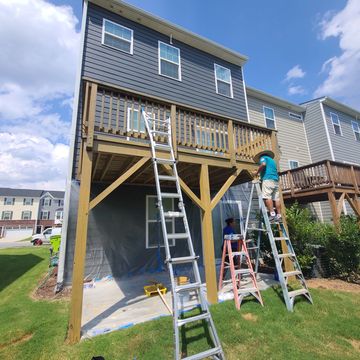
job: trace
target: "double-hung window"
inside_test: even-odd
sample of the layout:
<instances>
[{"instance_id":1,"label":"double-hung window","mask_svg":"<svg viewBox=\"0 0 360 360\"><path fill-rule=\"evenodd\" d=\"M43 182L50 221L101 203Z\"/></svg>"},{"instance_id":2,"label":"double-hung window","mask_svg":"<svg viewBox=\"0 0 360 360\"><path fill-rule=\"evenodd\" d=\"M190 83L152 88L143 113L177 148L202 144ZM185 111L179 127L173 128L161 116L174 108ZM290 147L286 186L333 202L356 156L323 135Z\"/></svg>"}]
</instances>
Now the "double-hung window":
<instances>
[{"instance_id":1,"label":"double-hung window","mask_svg":"<svg viewBox=\"0 0 360 360\"><path fill-rule=\"evenodd\" d=\"M215 81L216 89L216 93L232 98L233 98L233 93L232 84L231 73L230 69L224 67L214 63Z\"/></svg>"},{"instance_id":2,"label":"double-hung window","mask_svg":"<svg viewBox=\"0 0 360 360\"><path fill-rule=\"evenodd\" d=\"M50 211L41 211L40 215L40 219L43 220L49 220L50 218Z\"/></svg>"},{"instance_id":3,"label":"double-hung window","mask_svg":"<svg viewBox=\"0 0 360 360\"><path fill-rule=\"evenodd\" d=\"M289 160L289 165L290 169L294 169L299 167L299 162L296 160Z\"/></svg>"},{"instance_id":4,"label":"double-hung window","mask_svg":"<svg viewBox=\"0 0 360 360\"><path fill-rule=\"evenodd\" d=\"M4 200L4 205L14 205L15 201L15 198L13 198L5 197Z\"/></svg>"},{"instance_id":5,"label":"double-hung window","mask_svg":"<svg viewBox=\"0 0 360 360\"><path fill-rule=\"evenodd\" d=\"M51 198L44 198L42 201L43 206L51 206Z\"/></svg>"},{"instance_id":6,"label":"double-hung window","mask_svg":"<svg viewBox=\"0 0 360 360\"><path fill-rule=\"evenodd\" d=\"M103 20L102 44L103 44L121 51L131 54L133 54L133 30L103 18Z\"/></svg>"},{"instance_id":7,"label":"double-hung window","mask_svg":"<svg viewBox=\"0 0 360 360\"><path fill-rule=\"evenodd\" d=\"M160 216L159 211L156 205L157 203L157 196L153 195L147 195L146 198L146 248L151 248L164 247L163 236L161 226ZM161 201L165 212L174 211L174 199L166 198ZM175 232L175 218L166 218L166 227L169 234ZM175 243L175 239L169 239L169 245L174 247Z\"/></svg>"},{"instance_id":8,"label":"double-hung window","mask_svg":"<svg viewBox=\"0 0 360 360\"><path fill-rule=\"evenodd\" d=\"M31 198L24 198L23 203L23 205L33 205L33 199Z\"/></svg>"},{"instance_id":9,"label":"double-hung window","mask_svg":"<svg viewBox=\"0 0 360 360\"><path fill-rule=\"evenodd\" d=\"M31 220L31 216L32 212L30 211L22 211L21 219L24 220Z\"/></svg>"},{"instance_id":10,"label":"double-hung window","mask_svg":"<svg viewBox=\"0 0 360 360\"><path fill-rule=\"evenodd\" d=\"M180 49L177 48L159 41L158 43L159 59L159 74L168 77L181 81L181 68L180 53Z\"/></svg>"},{"instance_id":11,"label":"double-hung window","mask_svg":"<svg viewBox=\"0 0 360 360\"><path fill-rule=\"evenodd\" d=\"M352 121L351 124L352 122L352 127L354 134L356 140L359 141L360 141L360 126L358 122Z\"/></svg>"},{"instance_id":12,"label":"double-hung window","mask_svg":"<svg viewBox=\"0 0 360 360\"><path fill-rule=\"evenodd\" d=\"M338 115L334 113L330 113L330 116L332 123L335 135L342 135L342 132L340 122Z\"/></svg>"},{"instance_id":13,"label":"double-hung window","mask_svg":"<svg viewBox=\"0 0 360 360\"><path fill-rule=\"evenodd\" d=\"M2 218L0 219L5 220L12 220L13 212L11 211L3 211L2 214Z\"/></svg>"},{"instance_id":14,"label":"double-hung window","mask_svg":"<svg viewBox=\"0 0 360 360\"><path fill-rule=\"evenodd\" d=\"M263 110L265 120L265 124L267 128L274 129L276 128L275 116L274 111L272 108L266 107L264 105Z\"/></svg>"}]
</instances>

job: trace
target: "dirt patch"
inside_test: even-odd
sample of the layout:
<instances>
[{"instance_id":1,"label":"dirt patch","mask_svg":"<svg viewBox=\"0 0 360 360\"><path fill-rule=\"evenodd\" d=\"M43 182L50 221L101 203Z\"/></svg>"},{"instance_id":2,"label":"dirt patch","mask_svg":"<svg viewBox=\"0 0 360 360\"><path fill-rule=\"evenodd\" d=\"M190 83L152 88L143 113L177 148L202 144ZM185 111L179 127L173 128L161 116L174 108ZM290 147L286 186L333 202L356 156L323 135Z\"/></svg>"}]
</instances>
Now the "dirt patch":
<instances>
[{"instance_id":1,"label":"dirt patch","mask_svg":"<svg viewBox=\"0 0 360 360\"><path fill-rule=\"evenodd\" d=\"M254 322L256 322L258 318L256 315L249 313L245 313L247 314L242 314L242 317L246 320Z\"/></svg>"},{"instance_id":2,"label":"dirt patch","mask_svg":"<svg viewBox=\"0 0 360 360\"><path fill-rule=\"evenodd\" d=\"M4 344L0 344L0 349L6 348L6 347L20 343L30 340L33 336L32 332L27 334L25 334L22 336L9 342Z\"/></svg>"},{"instance_id":3,"label":"dirt patch","mask_svg":"<svg viewBox=\"0 0 360 360\"><path fill-rule=\"evenodd\" d=\"M33 298L37 300L51 300L66 299L66 300L70 299L71 290L68 288L64 288L60 292L55 294L55 289L57 282L57 268L55 267L50 273L46 274L39 284L38 286L32 295Z\"/></svg>"},{"instance_id":4,"label":"dirt patch","mask_svg":"<svg viewBox=\"0 0 360 360\"><path fill-rule=\"evenodd\" d=\"M360 352L360 340L352 339L346 339L353 347L356 351Z\"/></svg>"},{"instance_id":5,"label":"dirt patch","mask_svg":"<svg viewBox=\"0 0 360 360\"><path fill-rule=\"evenodd\" d=\"M350 292L360 293L360 285L346 282L341 280L335 279L309 279L308 281L307 279L307 284L310 288L314 288L332 290Z\"/></svg>"}]
</instances>

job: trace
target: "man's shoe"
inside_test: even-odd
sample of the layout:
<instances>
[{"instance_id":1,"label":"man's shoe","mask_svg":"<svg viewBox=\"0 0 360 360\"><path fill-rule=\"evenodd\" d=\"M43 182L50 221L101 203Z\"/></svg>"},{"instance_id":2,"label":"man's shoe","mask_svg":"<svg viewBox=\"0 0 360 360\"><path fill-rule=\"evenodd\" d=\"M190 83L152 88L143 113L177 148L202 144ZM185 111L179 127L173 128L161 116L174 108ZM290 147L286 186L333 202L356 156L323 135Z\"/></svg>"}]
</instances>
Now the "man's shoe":
<instances>
[{"instance_id":1,"label":"man's shoe","mask_svg":"<svg viewBox=\"0 0 360 360\"><path fill-rule=\"evenodd\" d=\"M276 216L269 216L269 221L270 223L274 223L276 219Z\"/></svg>"}]
</instances>

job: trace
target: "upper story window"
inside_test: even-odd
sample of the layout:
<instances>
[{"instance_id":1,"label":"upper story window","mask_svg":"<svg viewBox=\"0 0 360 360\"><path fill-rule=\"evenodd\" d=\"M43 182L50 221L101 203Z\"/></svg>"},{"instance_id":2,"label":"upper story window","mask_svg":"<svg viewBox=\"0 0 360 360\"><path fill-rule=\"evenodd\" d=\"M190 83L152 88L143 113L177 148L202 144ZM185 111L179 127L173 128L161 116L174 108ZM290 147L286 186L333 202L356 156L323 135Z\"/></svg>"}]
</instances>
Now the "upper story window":
<instances>
[{"instance_id":1,"label":"upper story window","mask_svg":"<svg viewBox=\"0 0 360 360\"><path fill-rule=\"evenodd\" d=\"M274 110L272 108L266 107L264 105L263 110L265 120L265 124L267 128L274 129L276 129L276 125L275 118Z\"/></svg>"},{"instance_id":2,"label":"upper story window","mask_svg":"<svg viewBox=\"0 0 360 360\"><path fill-rule=\"evenodd\" d=\"M56 220L60 221L63 220L63 211L59 210L55 212L55 220Z\"/></svg>"},{"instance_id":3,"label":"upper story window","mask_svg":"<svg viewBox=\"0 0 360 360\"><path fill-rule=\"evenodd\" d=\"M338 115L334 113L330 113L330 115L334 131L335 134L338 135L342 135L342 132L340 123Z\"/></svg>"},{"instance_id":4,"label":"upper story window","mask_svg":"<svg viewBox=\"0 0 360 360\"><path fill-rule=\"evenodd\" d=\"M22 211L21 219L24 220L31 220L31 218L32 212L30 211Z\"/></svg>"},{"instance_id":5,"label":"upper story window","mask_svg":"<svg viewBox=\"0 0 360 360\"><path fill-rule=\"evenodd\" d=\"M51 206L51 198L44 198L42 201L42 205L45 206Z\"/></svg>"},{"instance_id":6,"label":"upper story window","mask_svg":"<svg viewBox=\"0 0 360 360\"><path fill-rule=\"evenodd\" d=\"M14 205L15 201L15 198L13 198L5 197L4 200L4 205Z\"/></svg>"},{"instance_id":7,"label":"upper story window","mask_svg":"<svg viewBox=\"0 0 360 360\"><path fill-rule=\"evenodd\" d=\"M159 50L159 74L168 77L181 81L181 72L180 53L180 49L166 44L160 41L158 42Z\"/></svg>"},{"instance_id":8,"label":"upper story window","mask_svg":"<svg viewBox=\"0 0 360 360\"><path fill-rule=\"evenodd\" d=\"M131 54L133 54L133 30L103 18L103 23L102 44L103 44L124 52Z\"/></svg>"},{"instance_id":9,"label":"upper story window","mask_svg":"<svg viewBox=\"0 0 360 360\"><path fill-rule=\"evenodd\" d=\"M3 211L2 214L2 218L0 219L5 220L12 220L13 212L11 211Z\"/></svg>"},{"instance_id":10,"label":"upper story window","mask_svg":"<svg viewBox=\"0 0 360 360\"><path fill-rule=\"evenodd\" d=\"M232 98L233 98L233 93L232 84L231 73L230 69L224 67L217 64L214 64L215 79L216 89L216 93Z\"/></svg>"},{"instance_id":11,"label":"upper story window","mask_svg":"<svg viewBox=\"0 0 360 360\"><path fill-rule=\"evenodd\" d=\"M360 126L358 122L352 121L351 124L352 122L352 127L354 134L356 140L359 141L360 141Z\"/></svg>"},{"instance_id":12,"label":"upper story window","mask_svg":"<svg viewBox=\"0 0 360 360\"><path fill-rule=\"evenodd\" d=\"M24 198L23 203L23 205L33 205L33 199L31 198Z\"/></svg>"},{"instance_id":13,"label":"upper story window","mask_svg":"<svg viewBox=\"0 0 360 360\"><path fill-rule=\"evenodd\" d=\"M299 167L299 162L296 160L289 160L289 165L290 169L294 169Z\"/></svg>"},{"instance_id":14,"label":"upper story window","mask_svg":"<svg viewBox=\"0 0 360 360\"><path fill-rule=\"evenodd\" d=\"M60 199L57 201L58 205L59 206L64 206L64 200Z\"/></svg>"},{"instance_id":15,"label":"upper story window","mask_svg":"<svg viewBox=\"0 0 360 360\"><path fill-rule=\"evenodd\" d=\"M40 219L43 220L49 220L50 218L50 211L41 211L40 215Z\"/></svg>"},{"instance_id":16,"label":"upper story window","mask_svg":"<svg viewBox=\"0 0 360 360\"><path fill-rule=\"evenodd\" d=\"M297 114L295 113L289 112L289 117L297 120L303 120L303 116L301 114Z\"/></svg>"}]
</instances>

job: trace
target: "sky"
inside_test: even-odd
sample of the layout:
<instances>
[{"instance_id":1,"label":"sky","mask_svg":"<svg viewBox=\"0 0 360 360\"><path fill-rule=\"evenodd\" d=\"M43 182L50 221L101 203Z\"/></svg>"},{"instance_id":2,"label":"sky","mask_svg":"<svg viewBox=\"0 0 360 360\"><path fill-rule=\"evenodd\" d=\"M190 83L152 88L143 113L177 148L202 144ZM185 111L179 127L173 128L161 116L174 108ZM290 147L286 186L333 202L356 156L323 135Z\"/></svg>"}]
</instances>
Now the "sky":
<instances>
[{"instance_id":1,"label":"sky","mask_svg":"<svg viewBox=\"0 0 360 360\"><path fill-rule=\"evenodd\" d=\"M246 84L297 104L321 96L329 96L360 110L360 0L221 0L184 0L180 1L158 0L126 0L134 5L249 57L244 69ZM79 50L82 5L80 0L0 0L0 186L5 187L56 190L64 190L68 166L69 141L74 87Z\"/></svg>"}]
</instances>

